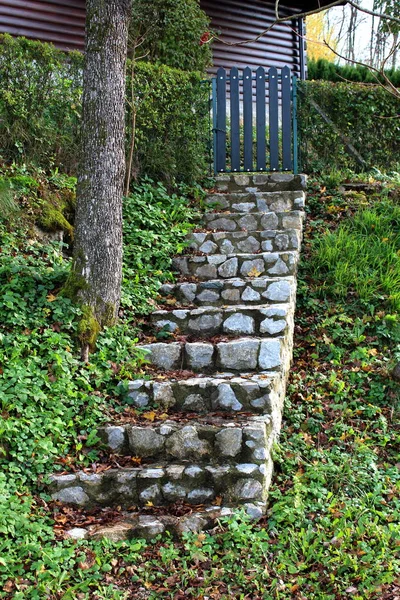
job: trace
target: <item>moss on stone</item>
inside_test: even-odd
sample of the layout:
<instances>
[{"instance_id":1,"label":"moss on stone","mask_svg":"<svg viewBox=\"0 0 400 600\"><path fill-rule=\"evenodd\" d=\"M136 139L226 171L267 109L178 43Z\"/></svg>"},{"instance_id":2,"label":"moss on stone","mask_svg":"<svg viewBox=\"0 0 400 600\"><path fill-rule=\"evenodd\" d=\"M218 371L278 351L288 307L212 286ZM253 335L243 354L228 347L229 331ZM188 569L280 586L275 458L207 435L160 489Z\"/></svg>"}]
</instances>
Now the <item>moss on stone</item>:
<instances>
[{"instance_id":1,"label":"moss on stone","mask_svg":"<svg viewBox=\"0 0 400 600\"><path fill-rule=\"evenodd\" d=\"M66 233L73 239L73 227L68 221L65 217L63 213L57 208L46 202L42 208L42 212L38 220L38 225L44 229L48 231L56 231L62 229Z\"/></svg>"},{"instance_id":2,"label":"moss on stone","mask_svg":"<svg viewBox=\"0 0 400 600\"><path fill-rule=\"evenodd\" d=\"M78 298L79 291L86 289L88 284L83 276L75 272L72 268L61 291L61 295L70 299L74 302L77 302Z\"/></svg>"}]
</instances>

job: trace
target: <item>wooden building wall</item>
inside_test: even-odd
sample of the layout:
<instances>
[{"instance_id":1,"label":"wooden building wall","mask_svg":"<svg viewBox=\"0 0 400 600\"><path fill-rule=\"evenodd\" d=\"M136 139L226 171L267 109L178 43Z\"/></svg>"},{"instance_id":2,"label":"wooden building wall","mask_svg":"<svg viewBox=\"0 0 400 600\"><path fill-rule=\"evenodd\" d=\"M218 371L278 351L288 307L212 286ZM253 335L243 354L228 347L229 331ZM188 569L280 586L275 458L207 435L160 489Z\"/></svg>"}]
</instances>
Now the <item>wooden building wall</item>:
<instances>
[{"instance_id":1,"label":"wooden building wall","mask_svg":"<svg viewBox=\"0 0 400 600\"><path fill-rule=\"evenodd\" d=\"M264 30L268 28L275 19L274 12L274 4L261 0L248 0L244 3L240 0L200 0L200 4L203 9L211 18L211 27L223 41L214 41L213 46L214 63L213 72L219 67L229 68L235 66L242 68L248 66L255 68L259 66L268 67L274 66L280 68L287 65L300 77L302 64L301 54L304 50L297 34L299 24L297 19L288 24L275 25L269 32L258 40L241 45L233 46L227 45L222 42L235 43L245 40L251 40L255 38ZM286 10L289 15L299 11L299 9L280 6L281 15Z\"/></svg>"},{"instance_id":2,"label":"wooden building wall","mask_svg":"<svg viewBox=\"0 0 400 600\"><path fill-rule=\"evenodd\" d=\"M85 0L0 0L0 33L7 32L15 36L21 36L53 43L60 48L66 50L84 50ZM215 65L212 71L219 67L270 66L282 67L288 65L296 74L300 75L302 58L302 49L299 39L294 30L298 25L297 20L289 24L277 25L265 36L254 42L239 46L229 46L218 41L213 43L214 61ZM265 0L200 0L200 5L211 18L211 28L219 32L224 41L233 42L254 38L274 21L274 4ZM293 7L307 1L309 3L315 0L291 0ZM287 9L291 14L301 9L299 7ZM281 12L286 9L282 5Z\"/></svg>"},{"instance_id":3,"label":"wooden building wall","mask_svg":"<svg viewBox=\"0 0 400 600\"><path fill-rule=\"evenodd\" d=\"M0 0L0 33L9 33L14 36L22 36L47 42L51 42L63 50L84 50L85 14L85 0Z\"/></svg>"}]
</instances>

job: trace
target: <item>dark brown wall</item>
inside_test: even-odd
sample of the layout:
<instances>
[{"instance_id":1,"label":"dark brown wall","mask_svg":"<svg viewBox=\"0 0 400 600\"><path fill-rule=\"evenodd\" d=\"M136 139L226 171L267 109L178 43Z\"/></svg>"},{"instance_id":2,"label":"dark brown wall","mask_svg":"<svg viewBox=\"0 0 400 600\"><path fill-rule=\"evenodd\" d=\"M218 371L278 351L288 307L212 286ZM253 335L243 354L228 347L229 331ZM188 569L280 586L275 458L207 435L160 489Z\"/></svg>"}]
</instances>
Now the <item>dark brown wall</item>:
<instances>
[{"instance_id":1,"label":"dark brown wall","mask_svg":"<svg viewBox=\"0 0 400 600\"><path fill-rule=\"evenodd\" d=\"M53 43L63 50L83 50L84 46L85 12L85 0L49 0L45 1L37 0L0 0L0 33L9 33L15 36L24 36L30 38Z\"/></svg>"},{"instance_id":2,"label":"dark brown wall","mask_svg":"<svg viewBox=\"0 0 400 600\"><path fill-rule=\"evenodd\" d=\"M75 49L84 50L85 0L0 0L0 33L7 32L16 36L20 35L53 43L60 48L68 50ZM288 64L298 75L300 67L300 53L299 40L291 28L297 26L294 22L292 26L285 24L275 26L268 34L255 42L240 46L228 46L218 41L213 44L215 71L217 67L271 66L282 67ZM211 18L211 29L219 31L224 41L233 42L254 38L274 21L274 4L263 0L200 0L200 5ZM287 9L292 13L301 9ZM295 6L301 0L292 0ZM284 13L284 8L280 6L280 11Z\"/></svg>"},{"instance_id":3,"label":"dark brown wall","mask_svg":"<svg viewBox=\"0 0 400 600\"><path fill-rule=\"evenodd\" d=\"M277 25L265 35L256 41L237 46L229 46L222 42L233 43L246 40L254 39L274 21L274 7L272 3L259 0L249 0L245 3L240 0L200 0L200 4L203 9L211 18L211 27L223 41L217 41L213 43L214 66L212 73L220 66L228 68L233 66L242 67L248 66L253 67L261 66L266 67L275 66L279 68L287 65L292 68L296 75L300 75L300 45L298 37L293 29L297 27L297 20L290 24L283 24ZM291 14L300 10L293 8L287 10ZM280 12L284 15L284 7L280 6Z\"/></svg>"}]
</instances>

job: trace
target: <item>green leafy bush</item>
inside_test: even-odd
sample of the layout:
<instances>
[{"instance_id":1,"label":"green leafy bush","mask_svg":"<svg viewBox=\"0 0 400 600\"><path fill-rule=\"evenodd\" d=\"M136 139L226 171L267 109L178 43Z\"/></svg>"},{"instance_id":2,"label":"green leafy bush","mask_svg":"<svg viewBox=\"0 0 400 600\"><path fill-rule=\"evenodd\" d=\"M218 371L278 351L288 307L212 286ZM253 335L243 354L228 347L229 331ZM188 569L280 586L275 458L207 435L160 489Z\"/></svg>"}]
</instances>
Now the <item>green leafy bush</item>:
<instances>
[{"instance_id":1,"label":"green leafy bush","mask_svg":"<svg viewBox=\"0 0 400 600\"><path fill-rule=\"evenodd\" d=\"M203 71L211 64L212 56L209 44L201 44L201 38L209 29L209 19L205 12L200 8L199 0L135 0L132 9L132 22L130 30L131 46L140 41L140 45L135 54L143 56L152 63L163 64L178 69L190 71Z\"/></svg>"},{"instance_id":2,"label":"green leafy bush","mask_svg":"<svg viewBox=\"0 0 400 600\"><path fill-rule=\"evenodd\" d=\"M207 147L210 135L209 128L209 87L207 82L202 82L202 77L199 73L180 71L163 65L157 66L147 63L136 63L134 67L133 88L133 100L128 91L129 105L127 113L127 146L130 147L132 132L132 111L136 111L136 121L134 163L134 172L141 175L146 175L155 180L192 182L206 174ZM131 71L128 64L128 90L130 89Z\"/></svg>"},{"instance_id":3,"label":"green leafy bush","mask_svg":"<svg viewBox=\"0 0 400 600\"><path fill-rule=\"evenodd\" d=\"M320 81L305 81L299 83L299 132L302 170L309 173L319 173L325 170L349 168L355 170L360 170L360 166L352 155L346 151L345 141L353 145L369 167L383 167L385 171L398 165L400 153L400 101L382 88L370 85L364 86L346 83L335 83ZM313 105L314 101L329 118L341 135L321 117Z\"/></svg>"},{"instance_id":4,"label":"green leafy bush","mask_svg":"<svg viewBox=\"0 0 400 600\"><path fill-rule=\"evenodd\" d=\"M369 83L377 83L377 79L383 83L383 78L378 74L374 74L368 67L360 65L339 65L324 59L312 60L307 61L307 76L309 80L321 80L337 82L342 82L347 81ZM396 87L400 87L400 69L392 69L385 70L385 74Z\"/></svg>"},{"instance_id":5,"label":"green leafy bush","mask_svg":"<svg viewBox=\"0 0 400 600\"><path fill-rule=\"evenodd\" d=\"M0 94L0 159L6 162L29 163L48 170L54 166L75 175L79 153L79 135L83 57L78 53L63 53L50 45L0 34L0 71L2 76ZM148 175L156 179L191 181L205 173L209 132L208 110L209 87L204 84L200 73L173 69L165 66L136 62L132 86L130 69L127 84L127 150L129 154L132 133L133 111L136 119L134 158L134 175L140 176Z\"/></svg>"},{"instance_id":6,"label":"green leafy bush","mask_svg":"<svg viewBox=\"0 0 400 600\"><path fill-rule=\"evenodd\" d=\"M71 170L75 170L78 153L78 140L80 116L82 56L77 52L64 53L49 44L43 44L22 38L15 39L8 35L0 35L0 71L1 75L0 98L0 145L2 158L8 161L27 161L31 159L38 165L49 166L54 164L63 165Z\"/></svg>"}]
</instances>

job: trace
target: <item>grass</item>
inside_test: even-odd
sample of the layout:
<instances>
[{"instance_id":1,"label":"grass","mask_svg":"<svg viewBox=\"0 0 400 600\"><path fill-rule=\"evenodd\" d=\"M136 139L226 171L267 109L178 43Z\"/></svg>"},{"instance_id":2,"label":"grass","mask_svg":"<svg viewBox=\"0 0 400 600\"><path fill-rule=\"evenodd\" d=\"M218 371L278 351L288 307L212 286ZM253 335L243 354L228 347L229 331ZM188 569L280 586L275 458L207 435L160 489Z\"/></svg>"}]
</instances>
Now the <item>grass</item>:
<instances>
[{"instance_id":1,"label":"grass","mask_svg":"<svg viewBox=\"0 0 400 600\"><path fill-rule=\"evenodd\" d=\"M367 263L374 281L382 281L380 263L365 257L372 244L346 257L343 248L322 265L321 249L330 235L336 247L343 240L362 238L366 211L382 219L377 242L398 235L397 221L384 216L397 213L395 195L369 197L339 192L336 187L312 180L309 192L307 229L299 278L294 359L287 395L281 441L275 452L276 472L270 494L269 512L259 524L251 524L243 514L220 522L212 533L190 534L180 541L163 538L150 545L140 539L121 543L65 540L58 538L57 525L62 525L63 513L53 514L42 480L47 473L70 464L88 464L95 459L96 425L107 417L107 406L118 407L116 363L127 364L137 331L121 323L118 329L105 331L88 368L79 364L74 344L74 308L57 294L70 264L57 244L45 246L31 240L28 229L9 232L3 223L1 233L0 399L2 406L0 430L1 472L0 479L0 597L5 599L98 600L146 599L289 600L391 600L399 594L400 485L399 456L399 385L390 378L390 370L400 358L400 320L391 296L400 292L396 278L389 293L382 288L379 293L361 297L354 284L336 289L335 271L345 259L361 280ZM141 221L157 235L159 217L151 212L128 217L126 227L131 230L138 255ZM150 246L158 253L157 237L144 244L145 259L135 286L149 280L148 298L156 284L147 267ZM177 221L160 199L161 219L167 214L173 224L191 219L177 209ZM147 291L141 289L131 303L142 304ZM128 371L140 369L140 364L125 365ZM128 321L132 320L132 308L127 305ZM131 273L127 279L132 287L135 280Z\"/></svg>"}]
</instances>

